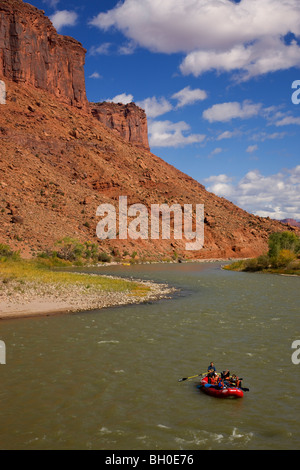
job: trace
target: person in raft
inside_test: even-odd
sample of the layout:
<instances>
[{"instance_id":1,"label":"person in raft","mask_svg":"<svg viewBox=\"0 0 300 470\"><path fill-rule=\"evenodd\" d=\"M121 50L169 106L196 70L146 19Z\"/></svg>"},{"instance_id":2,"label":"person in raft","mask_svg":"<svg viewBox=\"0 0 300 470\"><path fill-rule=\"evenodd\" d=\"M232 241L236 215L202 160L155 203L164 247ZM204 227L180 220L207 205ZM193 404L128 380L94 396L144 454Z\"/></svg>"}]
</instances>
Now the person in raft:
<instances>
[{"instance_id":1,"label":"person in raft","mask_svg":"<svg viewBox=\"0 0 300 470\"><path fill-rule=\"evenodd\" d=\"M212 361L208 367L207 372L208 370L208 374L216 373L216 369L213 362Z\"/></svg>"},{"instance_id":2,"label":"person in raft","mask_svg":"<svg viewBox=\"0 0 300 470\"><path fill-rule=\"evenodd\" d=\"M241 388L242 383L240 379L234 374L233 374L230 380L231 384L232 385L238 388Z\"/></svg>"},{"instance_id":3,"label":"person in raft","mask_svg":"<svg viewBox=\"0 0 300 470\"><path fill-rule=\"evenodd\" d=\"M217 376L214 372L210 372L207 374L208 380L208 384L212 385L216 385L217 381Z\"/></svg>"},{"instance_id":4,"label":"person in raft","mask_svg":"<svg viewBox=\"0 0 300 470\"><path fill-rule=\"evenodd\" d=\"M208 384L214 388L218 389L222 389L225 387L223 379L217 375L217 374L213 372L209 378L208 376Z\"/></svg>"},{"instance_id":5,"label":"person in raft","mask_svg":"<svg viewBox=\"0 0 300 470\"><path fill-rule=\"evenodd\" d=\"M217 388L220 389L227 388L222 378L220 377L218 377Z\"/></svg>"},{"instance_id":6,"label":"person in raft","mask_svg":"<svg viewBox=\"0 0 300 470\"><path fill-rule=\"evenodd\" d=\"M222 372L221 375L222 380L223 378L224 384L229 386L230 384L230 372L227 368L227 370Z\"/></svg>"}]
</instances>

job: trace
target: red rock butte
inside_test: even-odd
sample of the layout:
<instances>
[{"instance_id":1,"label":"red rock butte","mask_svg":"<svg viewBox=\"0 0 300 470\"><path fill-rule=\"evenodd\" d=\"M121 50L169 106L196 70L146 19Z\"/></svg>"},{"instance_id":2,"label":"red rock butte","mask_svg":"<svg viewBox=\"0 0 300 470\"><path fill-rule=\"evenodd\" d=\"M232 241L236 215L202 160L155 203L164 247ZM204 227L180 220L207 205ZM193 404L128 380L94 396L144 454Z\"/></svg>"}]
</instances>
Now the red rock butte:
<instances>
[{"instance_id":1,"label":"red rock butte","mask_svg":"<svg viewBox=\"0 0 300 470\"><path fill-rule=\"evenodd\" d=\"M0 78L6 85L6 104L1 104L0 139L0 212L1 216L0 241L20 250L24 256L30 257L41 251L53 249L57 240L67 236L99 244L102 250L130 257L136 251L139 258L156 260L185 258L204 259L253 257L267 250L268 237L271 232L284 230L299 231L298 229L267 218L257 217L239 208L232 203L209 192L200 184L150 152L147 133L147 119L145 113L133 103L126 105L110 103L89 103L86 96L84 75L85 49L78 41L58 34L44 12L20 0L0 0ZM96 227L99 220L96 215L97 207L104 202L118 206L119 196L128 196L128 206L138 202L150 209L150 204L178 204L182 207L186 204L205 204L205 244L199 252L185 252L185 240L99 240L96 236Z\"/></svg>"},{"instance_id":2,"label":"red rock butte","mask_svg":"<svg viewBox=\"0 0 300 470\"><path fill-rule=\"evenodd\" d=\"M146 113L134 103L130 103L125 105L120 103L117 104L113 103L104 102L100 103L91 104L91 111L93 116L109 128L116 131L123 139L137 146L147 150L150 150L148 139L148 130Z\"/></svg>"}]
</instances>

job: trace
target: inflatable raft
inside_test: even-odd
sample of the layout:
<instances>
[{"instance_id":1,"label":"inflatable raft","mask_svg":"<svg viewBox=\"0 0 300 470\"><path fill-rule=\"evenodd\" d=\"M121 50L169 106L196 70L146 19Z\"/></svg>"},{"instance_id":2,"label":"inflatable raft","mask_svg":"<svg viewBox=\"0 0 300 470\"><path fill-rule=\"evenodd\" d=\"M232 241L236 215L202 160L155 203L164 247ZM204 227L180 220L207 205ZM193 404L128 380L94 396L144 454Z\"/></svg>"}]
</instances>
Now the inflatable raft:
<instances>
[{"instance_id":1,"label":"inflatable raft","mask_svg":"<svg viewBox=\"0 0 300 470\"><path fill-rule=\"evenodd\" d=\"M220 388L217 386L208 384L208 377L204 377L201 381L200 385L198 385L198 388L202 391L208 395L219 398L242 398L244 394L242 389L235 387L232 386Z\"/></svg>"}]
</instances>

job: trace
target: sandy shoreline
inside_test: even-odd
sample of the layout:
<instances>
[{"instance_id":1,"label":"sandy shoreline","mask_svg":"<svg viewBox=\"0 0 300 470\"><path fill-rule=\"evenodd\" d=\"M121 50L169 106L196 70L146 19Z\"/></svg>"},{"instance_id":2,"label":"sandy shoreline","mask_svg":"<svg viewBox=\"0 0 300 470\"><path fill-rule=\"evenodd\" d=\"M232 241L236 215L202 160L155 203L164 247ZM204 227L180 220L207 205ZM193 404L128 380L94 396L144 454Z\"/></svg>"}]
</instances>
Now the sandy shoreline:
<instances>
[{"instance_id":1,"label":"sandy shoreline","mask_svg":"<svg viewBox=\"0 0 300 470\"><path fill-rule=\"evenodd\" d=\"M165 298L170 298L176 289L164 284L160 284L155 282L127 279L121 278L125 280L139 284L150 289L148 292L137 293L129 292L102 291L98 288L93 286L87 289L83 286L74 285L50 284L23 281L20 286L20 281L11 281L7 284L0 284L0 320L32 317L39 316L51 316L68 313L69 314L84 311L96 310L111 307L121 306L159 300ZM220 262L231 261L224 259L206 259L202 260L194 260L189 262ZM125 263L109 263L106 265L101 265L101 267L108 267ZM104 277L108 277L116 279L121 279L117 277L102 275Z\"/></svg>"},{"instance_id":2,"label":"sandy shoreline","mask_svg":"<svg viewBox=\"0 0 300 470\"><path fill-rule=\"evenodd\" d=\"M106 291L102 291L95 287L87 289L81 286L45 285L39 285L36 283L24 282L21 290L18 282L12 282L7 286L1 286L0 297L0 320L19 318L24 318L38 316L52 316L60 314L96 310L111 307L154 301L164 298L170 298L175 289L163 284L146 281L135 281L134 282L149 288L149 291L137 294L128 291L122 292Z\"/></svg>"}]
</instances>

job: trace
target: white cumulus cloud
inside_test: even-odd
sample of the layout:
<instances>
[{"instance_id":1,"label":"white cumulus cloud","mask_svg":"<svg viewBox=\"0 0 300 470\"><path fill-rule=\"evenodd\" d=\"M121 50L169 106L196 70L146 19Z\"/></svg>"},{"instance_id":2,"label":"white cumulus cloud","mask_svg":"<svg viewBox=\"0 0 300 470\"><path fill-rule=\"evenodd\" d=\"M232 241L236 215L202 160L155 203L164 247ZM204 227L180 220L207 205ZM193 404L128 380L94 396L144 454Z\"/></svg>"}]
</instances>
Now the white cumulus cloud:
<instances>
[{"instance_id":1,"label":"white cumulus cloud","mask_svg":"<svg viewBox=\"0 0 300 470\"><path fill-rule=\"evenodd\" d=\"M300 125L300 117L287 116L283 118L275 123L276 126L278 127L288 125Z\"/></svg>"},{"instance_id":2,"label":"white cumulus cloud","mask_svg":"<svg viewBox=\"0 0 300 470\"><path fill-rule=\"evenodd\" d=\"M236 118L247 119L258 115L261 109L261 104L256 104L249 101L244 101L242 104L238 102L229 102L220 104L216 104L209 108L203 112L203 118L209 121L210 123L215 122L227 122L232 120Z\"/></svg>"},{"instance_id":3,"label":"white cumulus cloud","mask_svg":"<svg viewBox=\"0 0 300 470\"><path fill-rule=\"evenodd\" d=\"M206 136L201 134L190 134L190 126L186 122L182 121L175 123L167 120L165 121L154 121L149 123L149 140L151 148L156 147L178 147L187 145L197 143L203 142Z\"/></svg>"},{"instance_id":4,"label":"white cumulus cloud","mask_svg":"<svg viewBox=\"0 0 300 470\"><path fill-rule=\"evenodd\" d=\"M97 72L92 73L89 77L90 78L95 79L99 79L104 78Z\"/></svg>"},{"instance_id":5,"label":"white cumulus cloud","mask_svg":"<svg viewBox=\"0 0 300 470\"><path fill-rule=\"evenodd\" d=\"M251 153L249 154L253 153L258 150L258 146L256 145L250 145L246 150L246 152Z\"/></svg>"},{"instance_id":6,"label":"white cumulus cloud","mask_svg":"<svg viewBox=\"0 0 300 470\"><path fill-rule=\"evenodd\" d=\"M300 0L243 0L238 3L228 0L148 0L124 0L110 10L94 17L91 24L102 29L117 28L131 41L151 51L163 53L185 53L186 56L181 65L182 73L198 76L207 70L230 71L238 71L239 77L243 80L273 71L287 69L294 66L299 67L300 48L295 39L290 42L285 41L285 36L292 33L296 39L300 34Z\"/></svg>"},{"instance_id":7,"label":"white cumulus cloud","mask_svg":"<svg viewBox=\"0 0 300 470\"><path fill-rule=\"evenodd\" d=\"M147 117L152 118L154 118L170 111L173 109L172 104L163 97L158 99L155 97L149 97L142 101L137 102L136 104L146 111Z\"/></svg>"},{"instance_id":8,"label":"white cumulus cloud","mask_svg":"<svg viewBox=\"0 0 300 470\"><path fill-rule=\"evenodd\" d=\"M90 55L94 56L99 54L100 55L108 55L110 52L111 43L107 42L106 42L104 43L103 43L98 46L92 46L89 52Z\"/></svg>"},{"instance_id":9,"label":"white cumulus cloud","mask_svg":"<svg viewBox=\"0 0 300 470\"><path fill-rule=\"evenodd\" d=\"M228 131L225 131L220 134L219 135L216 140L218 141L226 139L230 139L238 135L239 135L240 132L238 130L230 131L226 130Z\"/></svg>"},{"instance_id":10,"label":"white cumulus cloud","mask_svg":"<svg viewBox=\"0 0 300 470\"><path fill-rule=\"evenodd\" d=\"M173 105L164 97L157 98L155 97L147 98L142 101L137 102L137 105L144 109L145 109L146 113L149 118L154 118L166 113L174 109ZM204 90L198 89L191 89L189 85L181 90L175 93L170 98L177 101L176 108L181 108L187 105L191 105L199 101L205 100L207 98L207 94Z\"/></svg>"},{"instance_id":11,"label":"white cumulus cloud","mask_svg":"<svg viewBox=\"0 0 300 470\"><path fill-rule=\"evenodd\" d=\"M195 102L204 100L207 98L207 94L204 90L198 89L191 89L189 85L178 92L172 95L172 98L178 101L177 107L179 108L188 105L194 104Z\"/></svg>"},{"instance_id":12,"label":"white cumulus cloud","mask_svg":"<svg viewBox=\"0 0 300 470\"><path fill-rule=\"evenodd\" d=\"M280 37L276 38L271 38L257 40L254 44L246 45L237 45L228 50L224 51L205 50L195 51L187 55L180 67L181 71L184 75L192 74L198 76L205 72L212 70L224 71L226 72L241 71L234 76L241 81L247 80L252 77L262 75L269 72L288 69L294 66L299 66L300 56L300 48L295 40L288 46Z\"/></svg>"},{"instance_id":13,"label":"white cumulus cloud","mask_svg":"<svg viewBox=\"0 0 300 470\"><path fill-rule=\"evenodd\" d=\"M64 10L60 10L62 11L56 11L50 18L54 26L57 30L59 30L66 26L74 26L77 24L78 16L76 12L72 11Z\"/></svg>"},{"instance_id":14,"label":"white cumulus cloud","mask_svg":"<svg viewBox=\"0 0 300 470\"><path fill-rule=\"evenodd\" d=\"M114 103L119 104L117 103L127 104L131 103L133 100L133 95L124 93L122 93L120 94L115 96L114 98L110 99L106 99L105 101Z\"/></svg>"},{"instance_id":15,"label":"white cumulus cloud","mask_svg":"<svg viewBox=\"0 0 300 470\"><path fill-rule=\"evenodd\" d=\"M300 219L300 165L292 169L286 169L276 174L266 176L262 175L260 171L256 170L249 171L242 179L236 182L230 177L224 174L213 176L204 180L208 190L218 195L229 199L240 207L250 212L263 217L269 217L276 219L295 218L296 220Z\"/></svg>"},{"instance_id":16,"label":"white cumulus cloud","mask_svg":"<svg viewBox=\"0 0 300 470\"><path fill-rule=\"evenodd\" d=\"M60 1L61 0L43 0L43 3L50 5L52 8L56 8L57 6Z\"/></svg>"}]
</instances>

